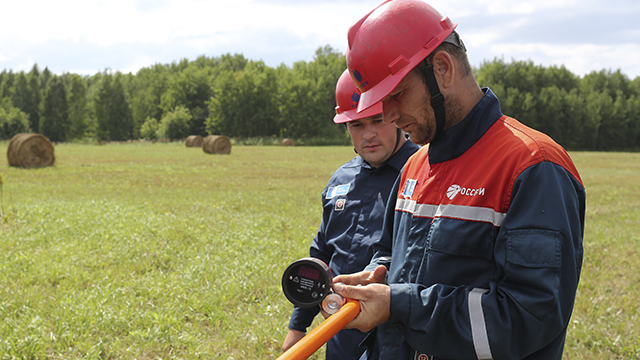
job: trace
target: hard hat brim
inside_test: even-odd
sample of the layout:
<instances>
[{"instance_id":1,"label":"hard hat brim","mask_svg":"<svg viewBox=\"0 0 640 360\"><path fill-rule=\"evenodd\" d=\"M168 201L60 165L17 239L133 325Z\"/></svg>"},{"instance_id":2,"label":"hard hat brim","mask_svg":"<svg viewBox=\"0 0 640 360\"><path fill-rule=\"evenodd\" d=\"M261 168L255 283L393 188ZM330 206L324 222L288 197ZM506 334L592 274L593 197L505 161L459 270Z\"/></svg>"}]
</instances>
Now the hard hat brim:
<instances>
[{"instance_id":1,"label":"hard hat brim","mask_svg":"<svg viewBox=\"0 0 640 360\"><path fill-rule=\"evenodd\" d=\"M382 103L377 103L362 111L361 113L356 110L348 110L341 113L335 115L333 121L338 124L352 121L361 119L380 114L383 112Z\"/></svg>"}]
</instances>

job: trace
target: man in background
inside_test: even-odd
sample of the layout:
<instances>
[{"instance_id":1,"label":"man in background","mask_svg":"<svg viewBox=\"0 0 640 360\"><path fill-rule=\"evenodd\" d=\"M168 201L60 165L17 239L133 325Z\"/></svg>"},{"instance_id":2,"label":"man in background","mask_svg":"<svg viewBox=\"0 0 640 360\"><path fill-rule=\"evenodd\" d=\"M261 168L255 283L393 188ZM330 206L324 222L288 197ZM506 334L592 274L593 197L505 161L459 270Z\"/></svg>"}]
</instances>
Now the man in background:
<instances>
[{"instance_id":1,"label":"man in background","mask_svg":"<svg viewBox=\"0 0 640 360\"><path fill-rule=\"evenodd\" d=\"M362 270L369 262L373 254L372 243L380 238L384 210L392 187L406 160L420 148L408 140L394 124L383 122L381 104L376 105L358 114L357 107L360 97L360 93L346 70L339 79L336 86L336 100L337 104L334 122L338 124L346 124L354 148L358 155L335 171L322 194L323 208L323 218L316 236L313 240L310 249L310 256L323 260L330 268L333 275L347 274ZM355 329L341 330L327 344L326 359L359 359L364 350L359 344L367 334ZM295 308L291 317L288 333L283 345L284 351L302 338L321 308L317 307L308 309Z\"/></svg>"}]
</instances>

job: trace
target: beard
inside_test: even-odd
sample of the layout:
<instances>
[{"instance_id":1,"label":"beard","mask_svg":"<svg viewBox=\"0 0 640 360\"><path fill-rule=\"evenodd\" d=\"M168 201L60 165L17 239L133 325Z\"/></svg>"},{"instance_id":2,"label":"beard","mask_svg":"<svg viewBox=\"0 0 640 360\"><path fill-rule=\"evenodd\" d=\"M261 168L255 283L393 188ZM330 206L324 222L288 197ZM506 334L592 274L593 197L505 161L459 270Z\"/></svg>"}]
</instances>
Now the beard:
<instances>
[{"instance_id":1,"label":"beard","mask_svg":"<svg viewBox=\"0 0 640 360\"><path fill-rule=\"evenodd\" d=\"M415 128L409 133L411 141L419 145L425 145L433 141L436 135L436 126L435 113L430 103L430 95L428 93L424 95L421 102L423 104L419 113L419 117L413 127ZM461 120L460 115L460 103L458 98L454 96L448 96L445 100L444 104L445 110L445 121L444 130L456 124Z\"/></svg>"},{"instance_id":2,"label":"beard","mask_svg":"<svg viewBox=\"0 0 640 360\"><path fill-rule=\"evenodd\" d=\"M434 111L430 104L430 95L427 89L427 93L423 95L421 102L422 106L418 114L419 118L417 118L413 127L413 131L409 132L411 141L419 145L425 145L431 142L435 136L436 128Z\"/></svg>"},{"instance_id":3,"label":"beard","mask_svg":"<svg viewBox=\"0 0 640 360\"><path fill-rule=\"evenodd\" d=\"M433 116L429 117L426 111L421 111L421 118L415 123L413 127L413 131L409 132L410 137L411 141L419 145L425 145L431 142L435 135L436 129L434 121L428 121L429 118L433 119Z\"/></svg>"}]
</instances>

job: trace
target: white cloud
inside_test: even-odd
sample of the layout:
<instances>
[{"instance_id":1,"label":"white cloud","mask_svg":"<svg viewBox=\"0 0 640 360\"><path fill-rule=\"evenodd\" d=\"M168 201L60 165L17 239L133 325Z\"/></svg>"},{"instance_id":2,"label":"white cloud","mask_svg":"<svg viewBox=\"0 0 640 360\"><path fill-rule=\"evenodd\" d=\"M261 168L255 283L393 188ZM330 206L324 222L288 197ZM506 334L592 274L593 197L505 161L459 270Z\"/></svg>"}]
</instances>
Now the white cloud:
<instances>
[{"instance_id":1,"label":"white cloud","mask_svg":"<svg viewBox=\"0 0 640 360\"><path fill-rule=\"evenodd\" d=\"M346 51L346 32L351 25L378 4L380 0L319 0L313 1L269 0L74 0L44 1L25 0L3 3L3 20L0 24L0 69L29 70L36 61L41 68L48 66L54 73L84 69L82 73L94 73L108 68L134 72L141 67L195 58L200 55L217 56L227 53L241 53L251 60L263 60L270 66L311 60L317 47L328 45L342 52ZM565 63L568 68L580 74L604 68L620 69L632 77L640 76L640 71L634 60L640 58L637 40L640 36L640 26L637 21L640 11L640 2L634 0L524 0L515 3L511 0L431 0L430 4L459 24L458 29L467 45L473 66L496 57L528 59L545 64Z\"/></svg>"},{"instance_id":2,"label":"white cloud","mask_svg":"<svg viewBox=\"0 0 640 360\"><path fill-rule=\"evenodd\" d=\"M519 1L507 0L478 0L477 2L485 7L488 14L497 15L519 14L520 15L532 15L538 12L554 9L565 9L577 6L584 6L585 1L571 0L523 0Z\"/></svg>"},{"instance_id":3,"label":"white cloud","mask_svg":"<svg viewBox=\"0 0 640 360\"><path fill-rule=\"evenodd\" d=\"M587 44L570 46L562 45L551 45L539 43L531 44L499 44L491 47L491 52L499 54L509 54L508 56L519 60L530 59L537 64L564 66L575 74L584 75L593 71L606 70L616 71L620 69L625 73L631 72L635 74L640 74L640 65L637 60L640 53L640 44L629 44L621 46Z\"/></svg>"}]
</instances>

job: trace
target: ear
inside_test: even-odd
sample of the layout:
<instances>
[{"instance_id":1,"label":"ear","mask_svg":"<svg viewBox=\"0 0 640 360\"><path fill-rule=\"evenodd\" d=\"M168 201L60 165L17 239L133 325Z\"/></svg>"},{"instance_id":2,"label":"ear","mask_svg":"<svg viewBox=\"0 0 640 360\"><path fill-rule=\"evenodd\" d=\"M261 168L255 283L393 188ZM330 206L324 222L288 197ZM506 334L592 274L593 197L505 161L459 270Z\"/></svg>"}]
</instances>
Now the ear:
<instances>
[{"instance_id":1,"label":"ear","mask_svg":"<svg viewBox=\"0 0 640 360\"><path fill-rule=\"evenodd\" d=\"M435 75L439 85L442 89L446 89L452 86L454 82L456 71L454 60L450 54L445 51L438 51L433 57L432 63L433 65Z\"/></svg>"}]
</instances>

